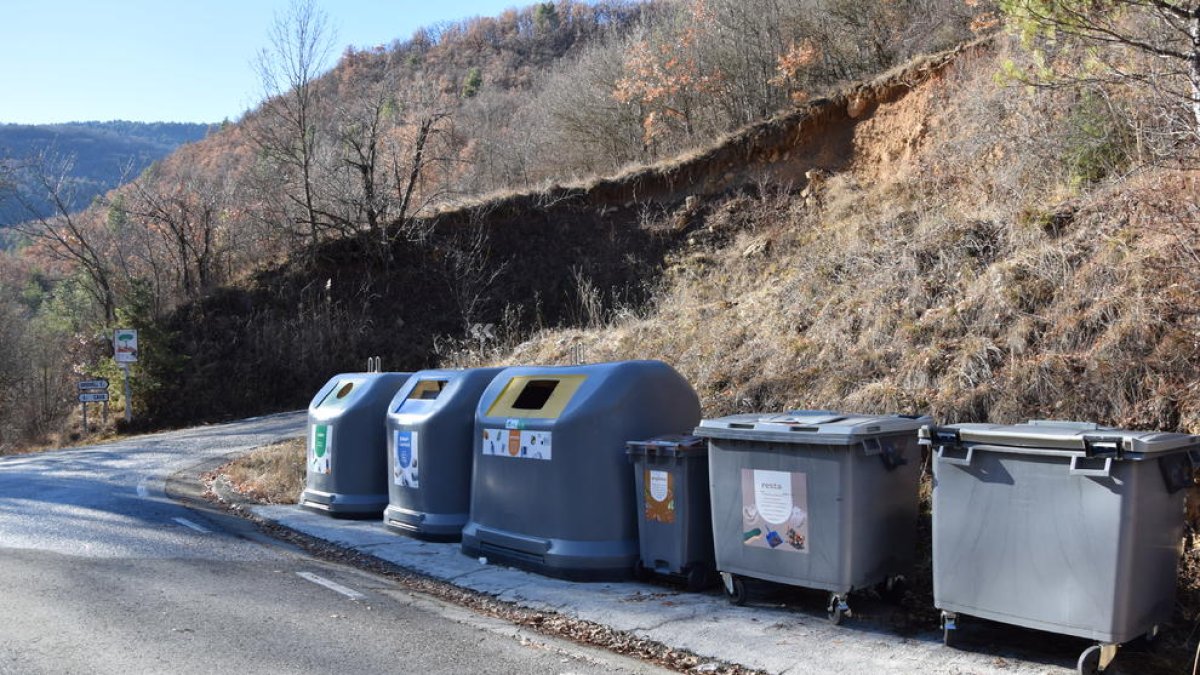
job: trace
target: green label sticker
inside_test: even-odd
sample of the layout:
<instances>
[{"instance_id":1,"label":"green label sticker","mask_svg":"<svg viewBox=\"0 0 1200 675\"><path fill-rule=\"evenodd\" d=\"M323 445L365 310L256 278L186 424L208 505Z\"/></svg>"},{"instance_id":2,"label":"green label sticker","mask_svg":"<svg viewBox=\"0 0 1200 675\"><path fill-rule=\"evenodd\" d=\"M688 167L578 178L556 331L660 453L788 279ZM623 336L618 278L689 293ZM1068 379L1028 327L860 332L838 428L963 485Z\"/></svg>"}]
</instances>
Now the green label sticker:
<instances>
[{"instance_id":1,"label":"green label sticker","mask_svg":"<svg viewBox=\"0 0 1200 675\"><path fill-rule=\"evenodd\" d=\"M330 440L331 432L329 425L313 425L310 443L311 450L310 459L310 468L312 472L320 474L329 474L331 470L330 454L331 448Z\"/></svg>"}]
</instances>

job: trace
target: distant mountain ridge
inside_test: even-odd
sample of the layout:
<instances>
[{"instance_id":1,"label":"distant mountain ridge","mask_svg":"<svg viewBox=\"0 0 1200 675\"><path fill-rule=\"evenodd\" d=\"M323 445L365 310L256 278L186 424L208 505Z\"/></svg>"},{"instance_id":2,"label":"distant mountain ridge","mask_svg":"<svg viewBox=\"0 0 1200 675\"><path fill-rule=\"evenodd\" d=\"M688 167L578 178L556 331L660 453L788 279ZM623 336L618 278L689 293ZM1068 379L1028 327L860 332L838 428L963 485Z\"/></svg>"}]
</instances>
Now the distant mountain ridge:
<instances>
[{"instance_id":1,"label":"distant mountain ridge","mask_svg":"<svg viewBox=\"0 0 1200 675\"><path fill-rule=\"evenodd\" d=\"M0 124L0 165L19 166L26 160L48 149L59 155L74 157L75 209L85 209L95 198L118 186L122 178L133 178L155 161L165 157L182 145L203 139L216 125L190 123L111 121L85 121L46 125ZM30 219L28 211L13 203L0 202L0 228ZM30 201L46 216L52 212L51 206L43 200L31 196ZM19 184L27 182L31 177L18 171L14 178ZM36 195L41 191L26 189L25 194Z\"/></svg>"}]
</instances>

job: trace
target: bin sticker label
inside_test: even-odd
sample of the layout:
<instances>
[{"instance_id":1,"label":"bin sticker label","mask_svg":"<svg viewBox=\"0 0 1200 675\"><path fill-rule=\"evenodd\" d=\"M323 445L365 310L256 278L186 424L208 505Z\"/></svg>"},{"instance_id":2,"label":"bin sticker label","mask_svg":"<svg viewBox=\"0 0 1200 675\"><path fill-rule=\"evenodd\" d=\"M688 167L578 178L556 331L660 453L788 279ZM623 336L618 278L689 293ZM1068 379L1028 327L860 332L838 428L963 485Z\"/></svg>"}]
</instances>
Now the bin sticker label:
<instances>
[{"instance_id":1,"label":"bin sticker label","mask_svg":"<svg viewBox=\"0 0 1200 675\"><path fill-rule=\"evenodd\" d=\"M309 446L309 470L313 473L327 475L331 474L332 426L320 424L313 426Z\"/></svg>"},{"instance_id":2,"label":"bin sticker label","mask_svg":"<svg viewBox=\"0 0 1200 675\"><path fill-rule=\"evenodd\" d=\"M393 474L394 483L399 486L417 488L419 487L418 463L418 438L419 432L400 430L393 430L394 463Z\"/></svg>"},{"instance_id":3,"label":"bin sticker label","mask_svg":"<svg viewBox=\"0 0 1200 675\"><path fill-rule=\"evenodd\" d=\"M482 454L528 459L552 460L552 434L548 431L536 431L509 429L485 429L483 431L483 443Z\"/></svg>"},{"instance_id":4,"label":"bin sticker label","mask_svg":"<svg viewBox=\"0 0 1200 675\"><path fill-rule=\"evenodd\" d=\"M745 546L804 553L808 553L808 518L806 473L798 472L742 469L741 483L742 497L743 542Z\"/></svg>"},{"instance_id":5,"label":"bin sticker label","mask_svg":"<svg viewBox=\"0 0 1200 675\"><path fill-rule=\"evenodd\" d=\"M648 469L644 469L644 516L647 521L653 521L670 524L675 522L675 500L673 476L669 471Z\"/></svg>"}]
</instances>

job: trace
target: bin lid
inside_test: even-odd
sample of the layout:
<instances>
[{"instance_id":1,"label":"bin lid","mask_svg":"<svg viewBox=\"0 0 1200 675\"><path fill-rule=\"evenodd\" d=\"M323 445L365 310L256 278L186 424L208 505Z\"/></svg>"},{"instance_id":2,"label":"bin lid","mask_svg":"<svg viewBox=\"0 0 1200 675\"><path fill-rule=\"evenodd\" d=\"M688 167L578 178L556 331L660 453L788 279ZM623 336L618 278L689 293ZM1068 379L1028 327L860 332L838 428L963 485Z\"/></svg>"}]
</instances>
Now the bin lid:
<instances>
[{"instance_id":1,"label":"bin lid","mask_svg":"<svg viewBox=\"0 0 1200 675\"><path fill-rule=\"evenodd\" d=\"M707 455L707 445L704 439L693 435L686 435L672 434L659 436L646 441L627 441L627 454L634 456L652 455L673 456Z\"/></svg>"},{"instance_id":2,"label":"bin lid","mask_svg":"<svg viewBox=\"0 0 1200 675\"><path fill-rule=\"evenodd\" d=\"M1200 449L1200 435L1154 431L1136 431L1102 426L1094 423L1053 420L1031 420L1021 424L1010 425L973 423L935 427L933 432L922 431L922 435L972 446L987 445L1018 449L1041 454L1053 454L1095 456L1112 456L1118 458L1135 458Z\"/></svg>"},{"instance_id":3,"label":"bin lid","mask_svg":"<svg viewBox=\"0 0 1200 675\"><path fill-rule=\"evenodd\" d=\"M798 410L781 413L751 413L703 420L694 432L697 436L721 439L754 440L801 444L854 444L864 438L897 433L914 432L921 427L932 423L932 418L925 416L895 415L878 415L818 410Z\"/></svg>"}]
</instances>

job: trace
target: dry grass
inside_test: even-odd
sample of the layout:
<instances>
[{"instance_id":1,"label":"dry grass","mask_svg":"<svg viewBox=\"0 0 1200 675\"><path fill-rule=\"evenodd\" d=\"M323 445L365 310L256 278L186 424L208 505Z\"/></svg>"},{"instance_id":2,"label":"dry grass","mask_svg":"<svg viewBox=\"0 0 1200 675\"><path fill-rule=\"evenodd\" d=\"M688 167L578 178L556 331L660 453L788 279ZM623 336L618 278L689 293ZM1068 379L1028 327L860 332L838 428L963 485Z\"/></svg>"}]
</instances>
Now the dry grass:
<instances>
[{"instance_id":1,"label":"dry grass","mask_svg":"<svg viewBox=\"0 0 1200 675\"><path fill-rule=\"evenodd\" d=\"M544 331L499 359L508 363L566 363L582 348L588 361L658 357L675 365L698 388L708 416L773 408L838 407L873 412L929 413L944 422L1070 417L1129 427L1200 431L1200 396L1190 380L1200 357L1196 339L1197 283L1188 271L1199 257L1200 219L1192 202L1199 171L1150 169L1082 192L1061 161L1054 130L1068 113L1060 92L1033 92L997 85L994 76L1006 52L972 54L901 99L883 103L855 127L848 168L801 195L769 189L708 202L699 208L686 245L672 255L653 308L578 328ZM1030 138L1021 128L1046 133L1045 139Z\"/></svg>"},{"instance_id":2,"label":"dry grass","mask_svg":"<svg viewBox=\"0 0 1200 675\"><path fill-rule=\"evenodd\" d=\"M236 490L247 497L261 503L274 504L295 504L305 485L305 463L306 439L299 437L256 449L245 456L226 465L219 470Z\"/></svg>"}]
</instances>

